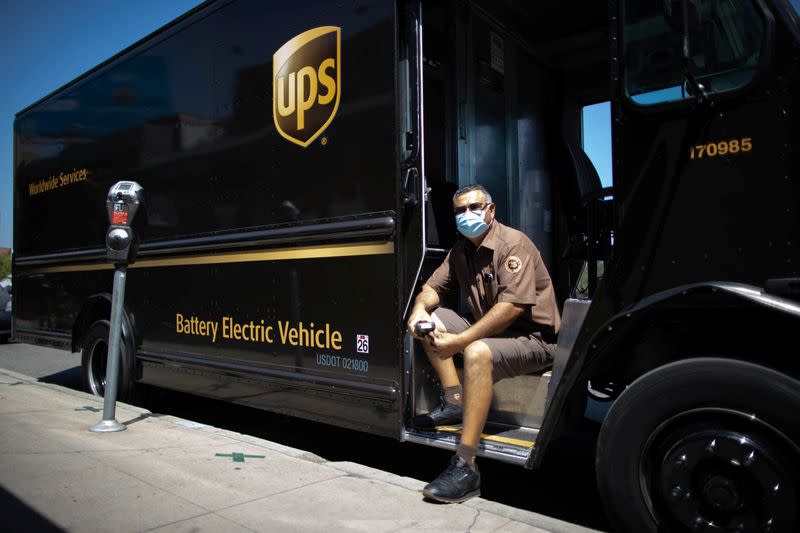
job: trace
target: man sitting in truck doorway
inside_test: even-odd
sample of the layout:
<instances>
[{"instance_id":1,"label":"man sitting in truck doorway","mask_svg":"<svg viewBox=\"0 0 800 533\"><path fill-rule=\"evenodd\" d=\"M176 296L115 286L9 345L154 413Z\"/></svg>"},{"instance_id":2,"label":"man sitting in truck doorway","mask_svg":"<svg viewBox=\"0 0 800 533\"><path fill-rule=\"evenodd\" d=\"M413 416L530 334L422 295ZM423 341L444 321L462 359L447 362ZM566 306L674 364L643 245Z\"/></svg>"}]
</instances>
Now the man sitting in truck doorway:
<instances>
[{"instance_id":1,"label":"man sitting in truck doorway","mask_svg":"<svg viewBox=\"0 0 800 533\"><path fill-rule=\"evenodd\" d=\"M422 342L427 356L439 378L443 393L441 407L429 413L415 417L412 423L416 428L433 430L437 426L464 423L457 451L446 470L422 490L425 497L442 502L460 502L480 494L480 475L475 462L480 436L486 422L492 398L493 381L540 370L552 364L560 317L551 280L538 249L524 233L501 224L495 217L495 206L488 191L482 185L470 185L458 190L452 198L457 228L466 238L456 243L443 262L427 281L416 298L407 325L409 333ZM474 320L461 316L452 310L439 306L440 297L460 287ZM425 336L415 333L415 325L421 321L434 321L436 330ZM459 353L463 354L464 386L460 381L452 358Z\"/></svg>"}]
</instances>

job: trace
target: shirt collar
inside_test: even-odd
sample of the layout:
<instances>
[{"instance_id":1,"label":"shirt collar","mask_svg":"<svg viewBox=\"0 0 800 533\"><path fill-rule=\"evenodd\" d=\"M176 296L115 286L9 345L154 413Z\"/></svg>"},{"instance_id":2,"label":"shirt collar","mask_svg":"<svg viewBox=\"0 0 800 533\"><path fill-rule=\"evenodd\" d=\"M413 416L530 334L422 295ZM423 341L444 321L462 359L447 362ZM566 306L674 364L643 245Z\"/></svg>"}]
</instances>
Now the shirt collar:
<instances>
[{"instance_id":1,"label":"shirt collar","mask_svg":"<svg viewBox=\"0 0 800 533\"><path fill-rule=\"evenodd\" d=\"M481 243L480 247L484 247L492 250L496 250L499 228L501 225L498 220L495 219L490 225L486 236Z\"/></svg>"}]
</instances>

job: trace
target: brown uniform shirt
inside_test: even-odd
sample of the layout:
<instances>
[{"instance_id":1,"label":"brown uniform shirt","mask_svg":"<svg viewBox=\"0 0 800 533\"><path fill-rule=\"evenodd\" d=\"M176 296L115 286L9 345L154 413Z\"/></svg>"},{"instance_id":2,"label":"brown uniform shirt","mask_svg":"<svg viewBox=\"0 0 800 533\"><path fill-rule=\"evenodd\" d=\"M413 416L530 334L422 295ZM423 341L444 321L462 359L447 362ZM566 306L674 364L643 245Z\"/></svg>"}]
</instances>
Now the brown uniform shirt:
<instances>
[{"instance_id":1,"label":"brown uniform shirt","mask_svg":"<svg viewBox=\"0 0 800 533\"><path fill-rule=\"evenodd\" d=\"M523 331L538 331L545 335L556 334L560 327L560 317L551 280L540 253L533 243L524 233L504 225L495 219L478 249L467 239L463 239L452 248L443 262L426 282L440 295L453 291L459 286L476 322L482 317L498 302L506 302L526 306L527 310L511 327Z\"/></svg>"}]
</instances>

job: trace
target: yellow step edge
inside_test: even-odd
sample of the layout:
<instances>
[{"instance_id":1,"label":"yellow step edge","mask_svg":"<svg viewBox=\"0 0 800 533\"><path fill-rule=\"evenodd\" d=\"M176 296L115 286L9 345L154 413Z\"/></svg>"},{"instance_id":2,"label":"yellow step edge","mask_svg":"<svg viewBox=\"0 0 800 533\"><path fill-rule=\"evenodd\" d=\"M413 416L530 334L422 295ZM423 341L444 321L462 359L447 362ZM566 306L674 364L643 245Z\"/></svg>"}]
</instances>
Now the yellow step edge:
<instances>
[{"instance_id":1,"label":"yellow step edge","mask_svg":"<svg viewBox=\"0 0 800 533\"><path fill-rule=\"evenodd\" d=\"M483 434L481 434L481 439L488 441L514 445L524 447L531 447L535 445L535 441L530 441L497 435ZM457 434L461 434L462 428L459 426L437 426L435 430Z\"/></svg>"}]
</instances>

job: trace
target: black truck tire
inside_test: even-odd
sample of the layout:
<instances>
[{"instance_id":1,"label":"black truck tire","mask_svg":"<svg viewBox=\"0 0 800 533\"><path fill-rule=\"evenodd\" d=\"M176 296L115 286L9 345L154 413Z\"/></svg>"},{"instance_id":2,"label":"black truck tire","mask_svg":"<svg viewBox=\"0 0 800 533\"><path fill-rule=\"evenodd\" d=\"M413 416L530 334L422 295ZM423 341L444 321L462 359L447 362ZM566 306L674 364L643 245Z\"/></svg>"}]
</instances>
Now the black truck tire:
<instances>
[{"instance_id":1,"label":"black truck tire","mask_svg":"<svg viewBox=\"0 0 800 533\"><path fill-rule=\"evenodd\" d=\"M87 331L82 344L81 357L82 382L84 390L94 395L103 397L105 392L108 347L110 328L110 322L106 320L100 320L93 323ZM135 394L137 389L134 377L134 355L127 338L121 335L120 344L120 355L117 394L117 400L130 403L136 400Z\"/></svg>"},{"instance_id":2,"label":"black truck tire","mask_svg":"<svg viewBox=\"0 0 800 533\"><path fill-rule=\"evenodd\" d=\"M800 495L800 428L797 422L800 409L800 382L776 371L750 363L730 359L700 358L680 361L655 369L637 379L617 399L603 423L597 444L596 469L598 488L610 519L617 530L625 532L688 531L798 531L800 520L796 503Z\"/></svg>"}]
</instances>

